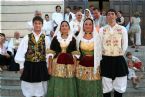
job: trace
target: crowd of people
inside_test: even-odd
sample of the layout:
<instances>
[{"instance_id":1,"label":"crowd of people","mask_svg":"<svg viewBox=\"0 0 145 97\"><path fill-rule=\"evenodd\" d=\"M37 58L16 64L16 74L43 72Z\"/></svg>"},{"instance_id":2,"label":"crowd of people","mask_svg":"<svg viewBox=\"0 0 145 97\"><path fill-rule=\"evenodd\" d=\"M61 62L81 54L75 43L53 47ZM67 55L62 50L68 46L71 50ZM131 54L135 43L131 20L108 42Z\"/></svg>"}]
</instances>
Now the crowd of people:
<instances>
[{"instance_id":1,"label":"crowd of people","mask_svg":"<svg viewBox=\"0 0 145 97\"><path fill-rule=\"evenodd\" d=\"M130 66L130 62L127 63L124 57L128 46L128 34L127 30L124 26L124 19L121 11L116 12L114 9L111 9L106 12L106 15L102 15L101 11L97 8L89 9L85 9L83 13L81 8L78 8L75 12L71 12L71 8L66 6L66 11L64 15L61 12L61 6L57 5L56 8L56 12L52 13L51 20L48 14L45 14L45 18L43 21L41 11L35 11L34 17L31 21L27 22L30 33L21 39L19 31L14 33L14 38L12 38L8 44L7 49L4 45L5 43L5 34L0 33L0 67L1 65L0 72L4 64L11 70L16 71L20 70L21 76L21 88L24 96L27 97L66 97L111 97L111 92L113 91L115 97L121 97L126 90L127 86L127 78L128 72L130 75ZM140 43L136 44L133 41L133 45L141 45ZM132 81L136 86L136 79ZM13 64L8 65L7 61L8 62L12 62Z\"/></svg>"}]
</instances>

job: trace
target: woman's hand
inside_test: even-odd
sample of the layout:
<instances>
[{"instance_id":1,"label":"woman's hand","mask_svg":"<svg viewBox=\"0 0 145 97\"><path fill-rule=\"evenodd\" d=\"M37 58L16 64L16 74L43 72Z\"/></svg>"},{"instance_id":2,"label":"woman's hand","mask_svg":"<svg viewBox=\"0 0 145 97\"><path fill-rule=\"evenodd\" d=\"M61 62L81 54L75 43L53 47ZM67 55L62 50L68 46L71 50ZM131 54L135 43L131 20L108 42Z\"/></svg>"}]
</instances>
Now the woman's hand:
<instances>
[{"instance_id":1,"label":"woman's hand","mask_svg":"<svg viewBox=\"0 0 145 97\"><path fill-rule=\"evenodd\" d=\"M52 73L52 66L53 60L51 56L50 56L48 60L49 63L48 68L48 74L51 75Z\"/></svg>"}]
</instances>

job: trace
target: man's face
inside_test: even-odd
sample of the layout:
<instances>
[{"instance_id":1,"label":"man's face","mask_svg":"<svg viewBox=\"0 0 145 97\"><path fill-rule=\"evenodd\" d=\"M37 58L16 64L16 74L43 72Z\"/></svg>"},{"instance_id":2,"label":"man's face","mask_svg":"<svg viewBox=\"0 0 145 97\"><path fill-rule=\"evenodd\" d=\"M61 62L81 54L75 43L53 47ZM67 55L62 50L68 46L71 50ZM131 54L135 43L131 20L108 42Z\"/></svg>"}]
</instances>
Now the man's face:
<instances>
[{"instance_id":1,"label":"man's face","mask_svg":"<svg viewBox=\"0 0 145 97\"><path fill-rule=\"evenodd\" d=\"M35 16L40 16L41 18L42 14L42 13L38 11L36 13L35 11Z\"/></svg>"},{"instance_id":2,"label":"man's face","mask_svg":"<svg viewBox=\"0 0 145 97\"><path fill-rule=\"evenodd\" d=\"M45 20L48 21L49 21L49 16L45 16Z\"/></svg>"},{"instance_id":3,"label":"man's face","mask_svg":"<svg viewBox=\"0 0 145 97\"><path fill-rule=\"evenodd\" d=\"M34 28L34 31L37 32L41 32L42 27L43 25L41 21L36 20L36 22L35 20L33 24Z\"/></svg>"},{"instance_id":4,"label":"man's face","mask_svg":"<svg viewBox=\"0 0 145 97\"><path fill-rule=\"evenodd\" d=\"M15 38L18 39L20 38L20 33L19 32L15 32L14 35Z\"/></svg>"},{"instance_id":5,"label":"man's face","mask_svg":"<svg viewBox=\"0 0 145 97\"><path fill-rule=\"evenodd\" d=\"M115 22L116 22L116 18L117 18L116 14L113 12L108 12L107 15L107 19L108 23Z\"/></svg>"},{"instance_id":6,"label":"man's face","mask_svg":"<svg viewBox=\"0 0 145 97\"><path fill-rule=\"evenodd\" d=\"M95 18L99 18L100 16L100 12L98 10L94 10L93 13L93 14Z\"/></svg>"},{"instance_id":7,"label":"man's face","mask_svg":"<svg viewBox=\"0 0 145 97\"><path fill-rule=\"evenodd\" d=\"M70 9L68 8L66 8L66 13L69 13L70 11Z\"/></svg>"},{"instance_id":8,"label":"man's face","mask_svg":"<svg viewBox=\"0 0 145 97\"><path fill-rule=\"evenodd\" d=\"M81 12L77 12L76 15L76 19L79 21L81 21L82 17L82 13Z\"/></svg>"}]
</instances>

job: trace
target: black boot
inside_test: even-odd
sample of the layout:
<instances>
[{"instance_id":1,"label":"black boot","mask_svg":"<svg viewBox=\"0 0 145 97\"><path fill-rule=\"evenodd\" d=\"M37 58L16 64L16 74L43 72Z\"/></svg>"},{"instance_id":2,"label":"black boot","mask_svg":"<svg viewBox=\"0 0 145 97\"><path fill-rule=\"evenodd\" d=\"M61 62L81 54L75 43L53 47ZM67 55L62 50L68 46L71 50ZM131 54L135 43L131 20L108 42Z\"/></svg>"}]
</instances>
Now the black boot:
<instances>
[{"instance_id":1,"label":"black boot","mask_svg":"<svg viewBox=\"0 0 145 97\"><path fill-rule=\"evenodd\" d=\"M103 93L103 97L111 97L111 92L107 92L109 93Z\"/></svg>"},{"instance_id":2,"label":"black boot","mask_svg":"<svg viewBox=\"0 0 145 97\"><path fill-rule=\"evenodd\" d=\"M114 97L122 97L122 93L120 93L116 91L114 91Z\"/></svg>"}]
</instances>

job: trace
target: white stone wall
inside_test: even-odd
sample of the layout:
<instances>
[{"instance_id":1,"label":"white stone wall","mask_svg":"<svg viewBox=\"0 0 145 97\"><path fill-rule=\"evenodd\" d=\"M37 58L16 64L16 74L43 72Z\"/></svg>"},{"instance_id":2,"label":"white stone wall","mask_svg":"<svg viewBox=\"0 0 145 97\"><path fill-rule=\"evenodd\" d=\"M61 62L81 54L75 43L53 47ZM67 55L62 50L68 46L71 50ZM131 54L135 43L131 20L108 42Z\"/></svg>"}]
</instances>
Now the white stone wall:
<instances>
[{"instance_id":1,"label":"white stone wall","mask_svg":"<svg viewBox=\"0 0 145 97\"><path fill-rule=\"evenodd\" d=\"M56 5L60 5L62 7L62 11L63 13L64 5L63 7L64 2L62 1L58 1L60 0L56 1L56 0L54 1L52 0L51 2L50 0L46 1L47 0L43 1L9 1L3 0L1 3L1 11L0 16L1 14L1 21L0 19L1 24L1 28L0 28L2 33L5 33L7 37L13 37L13 33L16 31L18 31L22 34L20 35L23 36L29 33L31 33L26 29L28 28L27 21L33 20L32 19L34 15L35 10L38 10L42 12L43 14L43 18L46 13L49 14L51 20L51 14L56 11L55 10Z\"/></svg>"}]
</instances>

